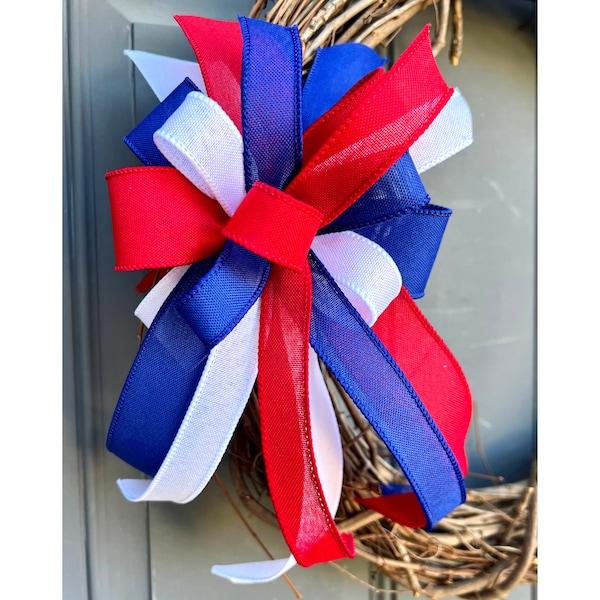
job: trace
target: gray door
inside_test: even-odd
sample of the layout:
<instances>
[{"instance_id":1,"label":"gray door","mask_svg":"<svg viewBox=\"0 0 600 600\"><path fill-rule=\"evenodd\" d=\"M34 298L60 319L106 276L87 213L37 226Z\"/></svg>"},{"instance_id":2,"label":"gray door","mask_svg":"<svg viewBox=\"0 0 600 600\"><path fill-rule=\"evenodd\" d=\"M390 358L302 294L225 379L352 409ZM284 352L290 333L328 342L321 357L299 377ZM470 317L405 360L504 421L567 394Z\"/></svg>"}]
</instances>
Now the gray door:
<instances>
[{"instance_id":1,"label":"gray door","mask_svg":"<svg viewBox=\"0 0 600 600\"><path fill-rule=\"evenodd\" d=\"M267 558L215 481L190 505L128 503L119 492L115 480L140 474L105 450L105 436L119 393L137 349L138 322L132 314L140 299L135 289L141 273L115 273L112 233L105 172L137 163L121 140L158 102L122 50L132 48L194 60L192 53L172 14L196 14L230 21L249 12L253 1L67 0L65 4L64 105L65 109L64 268L64 536L63 599L68 600L196 600L203 598L291 599L295 594L283 579L261 586L237 587L210 574L210 564ZM467 446L473 473L494 473L511 482L526 477L535 451L534 285L534 188L535 40L531 30L520 26L530 17L527 3L486 3L469 1L465 7L465 46L460 66L451 68L443 54L438 61L450 85L458 86L472 107L475 133L475 144L422 177L433 202L454 210L421 308L460 360L471 385L477 410ZM288 576L305 599L367 599L375 594L333 565L319 565L310 569L294 568ZM274 556L283 557L288 553L279 533L254 518L250 523ZM433 13L428 11L404 30L390 51L400 52ZM357 559L339 565L361 579L369 579L370 565ZM530 598L536 590L524 585L509 595L514 599ZM219 470L222 480L232 491L225 462ZM487 480L472 476L468 485L488 484ZM383 587L389 585L375 577L370 583Z\"/></svg>"}]
</instances>

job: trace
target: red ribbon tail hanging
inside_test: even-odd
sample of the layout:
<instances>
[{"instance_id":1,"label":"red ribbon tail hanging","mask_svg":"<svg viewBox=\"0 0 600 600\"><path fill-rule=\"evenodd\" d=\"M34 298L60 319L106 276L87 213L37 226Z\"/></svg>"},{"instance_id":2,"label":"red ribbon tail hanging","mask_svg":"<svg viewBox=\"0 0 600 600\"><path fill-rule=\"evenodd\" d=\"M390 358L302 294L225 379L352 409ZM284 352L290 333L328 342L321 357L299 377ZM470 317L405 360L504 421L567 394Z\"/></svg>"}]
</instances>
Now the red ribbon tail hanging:
<instances>
[{"instance_id":1,"label":"red ribbon tail hanging","mask_svg":"<svg viewBox=\"0 0 600 600\"><path fill-rule=\"evenodd\" d=\"M353 557L355 553L352 534L340 534L325 500L317 469L312 441L308 389L308 359L312 281L309 264L306 260L303 272L296 272L276 264L272 265L270 276L262 295L259 353L258 395L263 451L270 493L284 537L298 564L306 567L317 563Z\"/></svg>"}]
</instances>

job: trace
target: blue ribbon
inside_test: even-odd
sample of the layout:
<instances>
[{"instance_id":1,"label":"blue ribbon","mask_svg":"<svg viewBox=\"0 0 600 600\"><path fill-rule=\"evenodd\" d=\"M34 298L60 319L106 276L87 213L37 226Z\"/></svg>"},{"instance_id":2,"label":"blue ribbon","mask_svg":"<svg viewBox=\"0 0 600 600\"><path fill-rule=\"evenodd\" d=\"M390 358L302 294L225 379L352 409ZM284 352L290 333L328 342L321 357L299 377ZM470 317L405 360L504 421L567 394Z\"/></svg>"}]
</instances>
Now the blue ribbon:
<instances>
[{"instance_id":1,"label":"blue ribbon","mask_svg":"<svg viewBox=\"0 0 600 600\"><path fill-rule=\"evenodd\" d=\"M194 394L210 351L234 328L261 293L268 276L270 263L238 245L228 242L219 256L206 259L191 266L158 312L145 336L126 380L114 413L107 437L107 448L126 462L150 476L155 475L167 454Z\"/></svg>"},{"instance_id":2,"label":"blue ribbon","mask_svg":"<svg viewBox=\"0 0 600 600\"><path fill-rule=\"evenodd\" d=\"M123 139L135 155L147 166L171 166L171 164L159 150L153 140L153 133L161 128L174 111L182 104L189 92L200 90L187 76L183 81L128 134Z\"/></svg>"},{"instance_id":3,"label":"blue ribbon","mask_svg":"<svg viewBox=\"0 0 600 600\"><path fill-rule=\"evenodd\" d=\"M402 282L413 298L419 298L423 296L449 218L452 213L450 209L429 204L430 199L424 187L408 151L374 184L352 205L318 233L327 233L351 229L357 233L372 240L386 250L396 263L402 275Z\"/></svg>"},{"instance_id":4,"label":"blue ribbon","mask_svg":"<svg viewBox=\"0 0 600 600\"><path fill-rule=\"evenodd\" d=\"M296 26L289 27L275 26L266 22L239 17L243 39L242 77L241 82L242 106L242 133L244 141L244 167L247 192L255 182L260 181L282 190L296 175L302 164L302 71L296 67L301 63L301 44Z\"/></svg>"},{"instance_id":5,"label":"blue ribbon","mask_svg":"<svg viewBox=\"0 0 600 600\"><path fill-rule=\"evenodd\" d=\"M263 290L269 271L269 262L228 241L221 255L193 264L161 308L146 335L130 371L114 413L107 440L108 449L133 466L152 477L157 472L172 443L201 376L209 351L235 327ZM428 529L466 499L464 484L455 457L411 385L383 345L352 306L312 251L309 258L313 273L313 300L310 343L387 445L408 478L425 512ZM302 90L300 41L296 27L283 27L248 18L239 17L244 43L242 69L242 120L246 189L259 180L282 190L300 169L302 157L302 132L367 73L383 64L379 55L359 44L346 44L320 53ZM450 211L431 205L408 152L352 206L319 233L352 229L384 247L397 262L408 290L416 296L423 293ZM130 146L141 160L160 161L150 150L153 133L183 101L188 79L128 136ZM337 86L331 72L344 74ZM390 413L390 397L398 404Z\"/></svg>"},{"instance_id":6,"label":"blue ribbon","mask_svg":"<svg viewBox=\"0 0 600 600\"><path fill-rule=\"evenodd\" d=\"M464 501L466 493L460 468L452 451L410 383L384 346L341 291L313 252L309 256L313 277L313 294L310 341L312 346L369 422L398 462L419 500L429 528ZM454 480L459 485L447 485Z\"/></svg>"},{"instance_id":7,"label":"blue ribbon","mask_svg":"<svg viewBox=\"0 0 600 600\"><path fill-rule=\"evenodd\" d=\"M370 48L362 44L352 43L347 43L324 48L317 49L313 63L305 82L303 90L303 112L302 121L304 130L336 104L340 98L365 76L386 63L387 59L382 58Z\"/></svg>"}]
</instances>

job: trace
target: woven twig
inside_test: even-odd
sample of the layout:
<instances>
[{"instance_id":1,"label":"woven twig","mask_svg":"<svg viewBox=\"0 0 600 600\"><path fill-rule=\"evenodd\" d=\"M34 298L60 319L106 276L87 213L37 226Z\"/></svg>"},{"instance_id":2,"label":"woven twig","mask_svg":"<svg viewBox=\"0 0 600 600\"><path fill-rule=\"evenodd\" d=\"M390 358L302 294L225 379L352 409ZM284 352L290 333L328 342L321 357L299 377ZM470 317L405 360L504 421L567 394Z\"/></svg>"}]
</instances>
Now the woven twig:
<instances>
[{"instance_id":1,"label":"woven twig","mask_svg":"<svg viewBox=\"0 0 600 600\"><path fill-rule=\"evenodd\" d=\"M310 66L318 48L346 42L358 42L375 49L385 49L408 22L418 14L431 6L435 6L435 29L432 41L433 55L437 56L447 45L448 30L452 31L450 46L450 61L454 66L459 63L462 50L463 31L462 0L278 0L274 2L263 0L257 0L249 13L249 17L258 18L284 26L297 25L304 48L303 59L305 70Z\"/></svg>"}]
</instances>

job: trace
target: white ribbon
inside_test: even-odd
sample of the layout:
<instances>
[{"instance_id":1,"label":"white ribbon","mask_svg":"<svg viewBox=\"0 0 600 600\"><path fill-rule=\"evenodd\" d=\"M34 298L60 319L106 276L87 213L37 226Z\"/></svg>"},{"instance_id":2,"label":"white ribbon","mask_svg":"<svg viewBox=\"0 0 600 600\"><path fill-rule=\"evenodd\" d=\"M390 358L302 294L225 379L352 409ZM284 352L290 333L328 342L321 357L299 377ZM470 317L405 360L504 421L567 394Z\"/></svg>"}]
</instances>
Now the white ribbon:
<instances>
[{"instance_id":1,"label":"white ribbon","mask_svg":"<svg viewBox=\"0 0 600 600\"><path fill-rule=\"evenodd\" d=\"M158 281L134 311L134 315L148 328L149 328L157 313L172 291L191 265L185 265L172 268L163 278Z\"/></svg>"},{"instance_id":2,"label":"white ribbon","mask_svg":"<svg viewBox=\"0 0 600 600\"><path fill-rule=\"evenodd\" d=\"M205 194L217 200L228 216L232 216L244 197L245 192L243 152L243 139L236 126L216 102L199 92L190 92L180 106L154 135L154 142L163 155L168 158L172 165Z\"/></svg>"},{"instance_id":3,"label":"white ribbon","mask_svg":"<svg viewBox=\"0 0 600 600\"><path fill-rule=\"evenodd\" d=\"M423 134L414 142L409 151L411 157L418 173L421 173L439 164L468 146L473 142L472 131L472 115L467 102L462 95L459 89L455 88L451 97L444 107Z\"/></svg>"},{"instance_id":4,"label":"white ribbon","mask_svg":"<svg viewBox=\"0 0 600 600\"><path fill-rule=\"evenodd\" d=\"M382 247L367 238L352 231L343 231L316 236L311 246L341 289L365 321L372 326L380 315L401 291L402 281L401 275L394 260Z\"/></svg>"},{"instance_id":5,"label":"white ribbon","mask_svg":"<svg viewBox=\"0 0 600 600\"><path fill-rule=\"evenodd\" d=\"M119 480L118 484L124 496L131 501L170 501L178 503L190 502L199 494L213 475L225 452L237 423L245 407L257 374L258 356L259 301L257 301L231 333L212 349L191 402L169 451L153 480ZM199 92L191 92L185 100L182 113L176 111L154 135L155 143L172 164L180 169L203 192L219 201L226 213L231 216L245 195L243 176L243 143L239 132L216 103ZM137 308L135 314L149 327L161 306L190 266L173 268L151 291ZM221 152L215 152L212 146L216 141ZM208 159L200 162L196 156L204 156ZM229 172L222 165L230 165L233 171ZM194 134L199 131L205 131L207 136ZM221 162L213 160L216 153Z\"/></svg>"}]
</instances>

